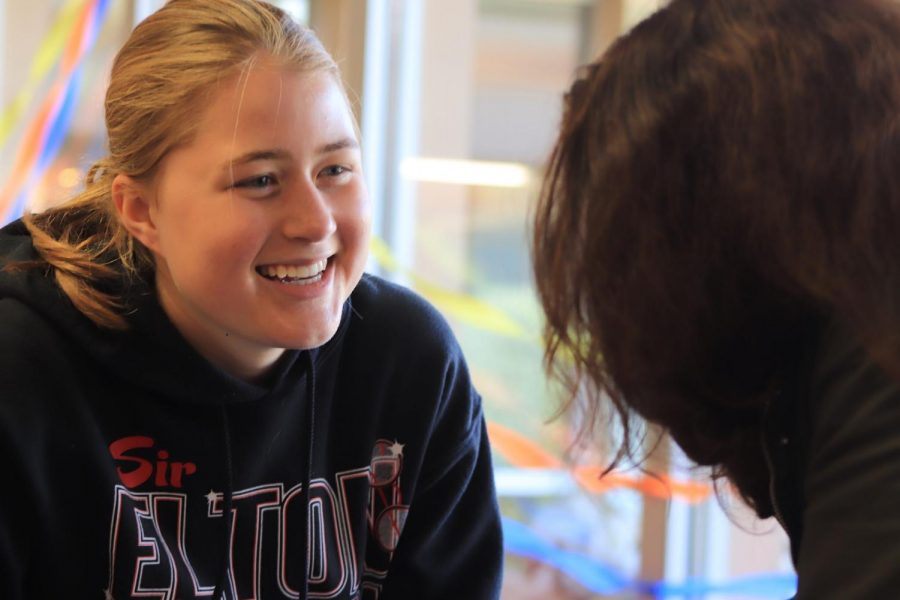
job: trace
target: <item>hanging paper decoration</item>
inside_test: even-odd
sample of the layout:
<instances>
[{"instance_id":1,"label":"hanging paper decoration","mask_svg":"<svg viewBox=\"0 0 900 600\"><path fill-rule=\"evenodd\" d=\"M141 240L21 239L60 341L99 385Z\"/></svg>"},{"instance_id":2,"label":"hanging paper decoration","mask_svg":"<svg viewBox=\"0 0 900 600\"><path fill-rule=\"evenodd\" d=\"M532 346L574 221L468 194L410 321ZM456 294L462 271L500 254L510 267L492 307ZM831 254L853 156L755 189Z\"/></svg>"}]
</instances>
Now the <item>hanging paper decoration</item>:
<instances>
[{"instance_id":1,"label":"hanging paper decoration","mask_svg":"<svg viewBox=\"0 0 900 600\"><path fill-rule=\"evenodd\" d=\"M84 0L68 0L58 13L57 18L47 35L40 44L37 52L29 70L28 78L9 106L0 115L0 145L5 144L30 103L37 89L51 70L57 63L68 38L75 25L77 12Z\"/></svg>"},{"instance_id":2,"label":"hanging paper decoration","mask_svg":"<svg viewBox=\"0 0 900 600\"><path fill-rule=\"evenodd\" d=\"M569 470L574 480L585 490L597 494L620 488L632 489L647 495L664 499L673 498L692 503L698 503L706 500L712 495L712 487L710 483L676 479L666 474L654 475L611 472L601 477L604 467L585 465L567 468L560 459L545 450L532 440L513 430L498 423L488 422L488 432L493 451L504 458L514 467Z\"/></svg>"},{"instance_id":3,"label":"hanging paper decoration","mask_svg":"<svg viewBox=\"0 0 900 600\"><path fill-rule=\"evenodd\" d=\"M0 224L18 218L24 211L29 193L59 151L72 120L82 73L81 64L89 49L93 47L102 22L109 6L109 0L85 0L76 15L59 61L57 77L36 116L27 129L20 146L9 179L0 192ZM44 57L39 55L41 66L33 69L36 73L43 68ZM47 43L46 48L54 45Z\"/></svg>"}]
</instances>

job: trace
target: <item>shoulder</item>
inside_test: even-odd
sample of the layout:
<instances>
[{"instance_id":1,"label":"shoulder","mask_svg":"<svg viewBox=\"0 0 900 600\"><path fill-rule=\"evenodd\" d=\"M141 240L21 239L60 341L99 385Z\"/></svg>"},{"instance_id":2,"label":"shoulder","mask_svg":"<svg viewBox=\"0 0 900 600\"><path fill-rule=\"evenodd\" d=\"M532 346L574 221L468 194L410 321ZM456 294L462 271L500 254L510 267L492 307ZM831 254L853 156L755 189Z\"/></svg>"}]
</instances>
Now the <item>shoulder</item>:
<instances>
[{"instance_id":1,"label":"shoulder","mask_svg":"<svg viewBox=\"0 0 900 600\"><path fill-rule=\"evenodd\" d=\"M809 428L803 476L803 499L802 536L796 553L800 590L797 598L844 597L890 597L900 584L900 573L895 569L869 569L873 564L892 565L900 561L900 547L895 528L900 502L900 433L900 383L878 363L850 326L831 322L824 330L812 362L807 406L803 406L797 422ZM855 548L853 556L848 559L846 548ZM866 570L867 577L859 579L860 568ZM833 539L841 539L841 544L830 544Z\"/></svg>"},{"instance_id":2,"label":"shoulder","mask_svg":"<svg viewBox=\"0 0 900 600\"><path fill-rule=\"evenodd\" d=\"M809 401L803 408L809 415L801 415L801 420L810 422L809 440L811 449L809 461L846 460L848 449L853 451L864 448L879 452L892 446L892 451L900 453L900 388L896 376L886 370L869 351L852 329L842 324L831 323L824 331L810 370ZM900 476L900 461L892 459L892 463Z\"/></svg>"},{"instance_id":3,"label":"shoulder","mask_svg":"<svg viewBox=\"0 0 900 600\"><path fill-rule=\"evenodd\" d=\"M892 405L900 394L897 383L869 354L861 342L848 327L832 322L823 332L811 369L811 396L815 403L810 407L817 422L826 429L835 429L826 433L838 433L846 428L848 411L859 412L868 417L876 415L870 410L890 397L888 403Z\"/></svg>"},{"instance_id":4,"label":"shoulder","mask_svg":"<svg viewBox=\"0 0 900 600\"><path fill-rule=\"evenodd\" d=\"M53 336L52 327L36 312L24 302L14 297L0 297L0 349L12 344L18 345L24 349L32 346L48 336Z\"/></svg>"},{"instance_id":5,"label":"shoulder","mask_svg":"<svg viewBox=\"0 0 900 600\"><path fill-rule=\"evenodd\" d=\"M20 300L10 297L0 297L0 386L8 385L13 381L20 381L27 377L35 387L42 380L53 379L55 370L68 362L65 349L69 346L68 342L59 335L57 329L45 320L42 316Z\"/></svg>"},{"instance_id":6,"label":"shoulder","mask_svg":"<svg viewBox=\"0 0 900 600\"><path fill-rule=\"evenodd\" d=\"M366 273L351 296L352 318L356 322L354 326L370 334L386 340L395 340L401 344L412 345L419 349L432 348L457 355L459 351L457 342L448 323L441 313L425 299L415 292L407 288Z\"/></svg>"},{"instance_id":7,"label":"shoulder","mask_svg":"<svg viewBox=\"0 0 900 600\"><path fill-rule=\"evenodd\" d=\"M480 396L474 387L464 355L448 323L438 310L414 291L371 275L365 275L352 296L352 312L348 350L352 359L345 364L355 363L367 372L375 372L379 381L397 392L390 395L396 403L397 422L418 423L431 439L428 445L442 450L447 461L477 445L481 430L482 409Z\"/></svg>"},{"instance_id":8,"label":"shoulder","mask_svg":"<svg viewBox=\"0 0 900 600\"><path fill-rule=\"evenodd\" d=\"M10 223L0 229L0 263L17 260L30 260L36 257L31 240L31 238L24 224L21 220L17 220Z\"/></svg>"},{"instance_id":9,"label":"shoulder","mask_svg":"<svg viewBox=\"0 0 900 600\"><path fill-rule=\"evenodd\" d=\"M439 327L447 327L446 321L440 314L427 300L411 289L370 274L365 274L351 296L352 305L355 311L364 317L369 314L394 320L401 320L407 323L414 321L418 324Z\"/></svg>"},{"instance_id":10,"label":"shoulder","mask_svg":"<svg viewBox=\"0 0 900 600\"><path fill-rule=\"evenodd\" d=\"M0 436L21 440L37 436L59 415L60 401L72 396L73 370L73 355L66 340L62 339L51 325L24 303L15 298L0 298Z\"/></svg>"}]
</instances>

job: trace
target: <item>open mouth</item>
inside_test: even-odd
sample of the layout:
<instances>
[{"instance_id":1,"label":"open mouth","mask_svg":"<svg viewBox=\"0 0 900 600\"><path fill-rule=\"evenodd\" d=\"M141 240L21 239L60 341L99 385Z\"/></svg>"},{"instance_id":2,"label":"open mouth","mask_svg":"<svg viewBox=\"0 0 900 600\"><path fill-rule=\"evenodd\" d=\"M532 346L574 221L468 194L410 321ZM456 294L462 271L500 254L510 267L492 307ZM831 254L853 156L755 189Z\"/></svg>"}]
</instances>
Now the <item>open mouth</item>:
<instances>
[{"instance_id":1,"label":"open mouth","mask_svg":"<svg viewBox=\"0 0 900 600\"><path fill-rule=\"evenodd\" d=\"M329 259L323 259L310 265L285 265L275 264L256 267L256 271L263 277L270 280L292 285L308 285L320 281L323 277L328 265Z\"/></svg>"}]
</instances>

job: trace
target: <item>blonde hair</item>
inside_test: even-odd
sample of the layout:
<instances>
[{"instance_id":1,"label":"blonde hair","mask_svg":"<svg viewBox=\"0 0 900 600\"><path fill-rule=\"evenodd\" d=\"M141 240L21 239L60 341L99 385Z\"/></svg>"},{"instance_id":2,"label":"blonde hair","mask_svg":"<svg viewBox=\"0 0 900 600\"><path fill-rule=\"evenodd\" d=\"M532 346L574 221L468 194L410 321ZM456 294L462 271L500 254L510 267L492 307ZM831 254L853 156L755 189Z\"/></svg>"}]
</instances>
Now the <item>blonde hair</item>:
<instances>
[{"instance_id":1,"label":"blonde hair","mask_svg":"<svg viewBox=\"0 0 900 600\"><path fill-rule=\"evenodd\" d=\"M50 267L61 289L81 312L101 327L126 329L122 300L109 284L153 271L151 253L130 235L118 220L111 194L112 181L119 173L143 180L152 178L160 161L172 148L191 141L202 105L201 98L217 81L248 68L259 54L266 53L286 67L305 72L330 72L340 84L337 65L315 36L280 9L260 0L172 0L137 26L115 58L105 99L106 127L110 154L94 164L87 173L85 190L59 207L23 218L41 260L37 264Z\"/></svg>"}]
</instances>

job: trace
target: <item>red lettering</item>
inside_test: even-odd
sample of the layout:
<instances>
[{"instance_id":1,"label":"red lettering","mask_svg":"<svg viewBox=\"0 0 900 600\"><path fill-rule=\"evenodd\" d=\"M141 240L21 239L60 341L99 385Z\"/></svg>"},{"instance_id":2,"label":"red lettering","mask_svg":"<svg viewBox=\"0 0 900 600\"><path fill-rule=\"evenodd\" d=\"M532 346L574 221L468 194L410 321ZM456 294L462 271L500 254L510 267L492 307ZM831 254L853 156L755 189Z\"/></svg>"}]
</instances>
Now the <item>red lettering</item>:
<instances>
[{"instance_id":1,"label":"red lettering","mask_svg":"<svg viewBox=\"0 0 900 600\"><path fill-rule=\"evenodd\" d=\"M122 483L130 489L142 485L154 477L154 484L158 487L172 486L178 488L182 488L182 479L197 472L197 464L190 462L169 462L170 453L166 450L159 450L156 455L155 470L153 461L127 454L133 450L153 447L155 442L152 438L145 436L130 436L113 442L109 447L110 452L114 460L134 463L134 468L127 471L121 467L117 467L117 472Z\"/></svg>"},{"instance_id":2,"label":"red lettering","mask_svg":"<svg viewBox=\"0 0 900 600\"><path fill-rule=\"evenodd\" d=\"M182 475L191 475L197 472L196 464L190 462L186 463L175 462L171 464L171 478L170 482L173 487L180 488L182 487Z\"/></svg>"},{"instance_id":3,"label":"red lettering","mask_svg":"<svg viewBox=\"0 0 900 600\"><path fill-rule=\"evenodd\" d=\"M152 438L144 436L130 436L116 441L110 444L109 450L114 460L131 462L136 465L134 469L126 472L119 466L116 470L123 484L129 488L134 488L143 484L150 478L153 470L151 462L141 458L127 455L129 451L140 448L151 448L155 442Z\"/></svg>"},{"instance_id":4,"label":"red lettering","mask_svg":"<svg viewBox=\"0 0 900 600\"><path fill-rule=\"evenodd\" d=\"M156 464L156 472L155 483L157 487L163 487L167 485L166 479L167 463L165 461L169 456L167 451L161 450L157 455L159 459Z\"/></svg>"}]
</instances>

